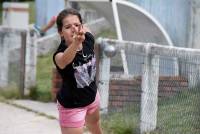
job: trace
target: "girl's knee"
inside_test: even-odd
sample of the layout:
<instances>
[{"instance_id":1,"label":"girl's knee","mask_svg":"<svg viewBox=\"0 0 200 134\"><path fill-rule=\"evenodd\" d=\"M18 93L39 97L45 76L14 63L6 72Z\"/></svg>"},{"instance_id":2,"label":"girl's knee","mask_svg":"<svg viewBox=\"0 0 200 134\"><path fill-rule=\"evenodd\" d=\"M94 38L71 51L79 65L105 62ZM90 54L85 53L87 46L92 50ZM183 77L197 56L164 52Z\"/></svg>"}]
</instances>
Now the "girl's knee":
<instances>
[{"instance_id":1,"label":"girl's knee","mask_svg":"<svg viewBox=\"0 0 200 134\"><path fill-rule=\"evenodd\" d=\"M86 117L86 123L89 124L98 124L100 122L100 118L99 114L95 113L97 114L89 115Z\"/></svg>"},{"instance_id":2,"label":"girl's knee","mask_svg":"<svg viewBox=\"0 0 200 134\"><path fill-rule=\"evenodd\" d=\"M78 128L73 128L61 127L62 134L82 134L83 132L83 128L82 127Z\"/></svg>"}]
</instances>

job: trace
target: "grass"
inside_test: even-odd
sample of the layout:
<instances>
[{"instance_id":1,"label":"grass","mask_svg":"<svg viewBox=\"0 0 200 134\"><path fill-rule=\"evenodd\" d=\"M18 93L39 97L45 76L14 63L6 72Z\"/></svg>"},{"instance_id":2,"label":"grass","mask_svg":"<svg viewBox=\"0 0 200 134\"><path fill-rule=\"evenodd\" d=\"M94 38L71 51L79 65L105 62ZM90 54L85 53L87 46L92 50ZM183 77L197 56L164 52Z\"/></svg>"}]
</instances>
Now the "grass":
<instances>
[{"instance_id":1,"label":"grass","mask_svg":"<svg viewBox=\"0 0 200 134\"><path fill-rule=\"evenodd\" d=\"M52 70L53 66L52 55L50 52L48 55L44 56L40 56L38 57L37 66L37 75L36 80L37 86L30 91L32 91L31 94L32 92L32 97L35 96L35 100L36 99L40 101L44 101L46 102L51 101L51 86Z\"/></svg>"},{"instance_id":2,"label":"grass","mask_svg":"<svg viewBox=\"0 0 200 134\"><path fill-rule=\"evenodd\" d=\"M133 104L132 106L125 108L124 108L122 112L118 112L114 111L111 112L107 115L102 115L101 120L101 124L103 129L103 133L106 134L135 134L139 133L138 125L139 123L139 106L135 104L135 105Z\"/></svg>"},{"instance_id":3,"label":"grass","mask_svg":"<svg viewBox=\"0 0 200 134\"><path fill-rule=\"evenodd\" d=\"M36 86L30 88L30 95L26 96L24 96L24 98L29 99L36 100L44 102L48 102L52 100L51 93L51 84L52 70L53 66L52 61L52 56L53 55L49 54L45 56L42 56L38 57L37 66L37 67ZM9 86L4 89L0 89L0 95L2 98L9 99L18 99L20 98L19 89L16 88L19 86L10 84L10 86Z\"/></svg>"},{"instance_id":4,"label":"grass","mask_svg":"<svg viewBox=\"0 0 200 134\"><path fill-rule=\"evenodd\" d=\"M97 33L96 37L102 37L106 38L117 39L116 31L115 33L114 30L110 29L104 29L106 30L102 30L98 35Z\"/></svg>"},{"instance_id":5,"label":"grass","mask_svg":"<svg viewBox=\"0 0 200 134\"><path fill-rule=\"evenodd\" d=\"M159 105L158 120L158 129L153 133L151 134L156 134L160 132L161 131L164 133L168 134L175 133L180 133L187 134L185 133L199 134L200 132L200 108L199 110L200 102L200 90L198 89L190 89L192 90L184 91L183 91L172 98L165 99L161 101L160 101Z\"/></svg>"},{"instance_id":6,"label":"grass","mask_svg":"<svg viewBox=\"0 0 200 134\"><path fill-rule=\"evenodd\" d=\"M0 88L0 98L3 99L19 99L20 97L19 89L15 87L18 87L15 85L10 84L9 86L4 88Z\"/></svg>"},{"instance_id":7,"label":"grass","mask_svg":"<svg viewBox=\"0 0 200 134\"><path fill-rule=\"evenodd\" d=\"M148 133L151 134L199 134L200 132L200 108L199 110L200 102L200 90L198 89L189 89L191 90L183 91L172 97L163 99L159 99L158 109L157 124L157 128L155 131ZM134 106L133 105L131 110L129 106L129 108L120 113L115 112L104 117L103 115L102 119L102 123L103 129L105 134L135 134L139 133L139 107Z\"/></svg>"}]
</instances>

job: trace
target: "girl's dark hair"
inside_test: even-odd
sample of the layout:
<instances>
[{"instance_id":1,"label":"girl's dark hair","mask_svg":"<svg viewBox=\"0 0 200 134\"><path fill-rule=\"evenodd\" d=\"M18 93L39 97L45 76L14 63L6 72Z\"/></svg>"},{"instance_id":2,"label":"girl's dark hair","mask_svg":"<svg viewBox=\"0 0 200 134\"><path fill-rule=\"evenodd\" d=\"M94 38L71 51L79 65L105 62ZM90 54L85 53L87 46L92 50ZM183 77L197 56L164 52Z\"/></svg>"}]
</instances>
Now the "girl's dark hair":
<instances>
[{"instance_id":1,"label":"girl's dark hair","mask_svg":"<svg viewBox=\"0 0 200 134\"><path fill-rule=\"evenodd\" d=\"M66 16L71 15L76 15L79 19L82 25L82 18L79 12L78 11L78 10L71 8L67 9L65 9L61 11L57 17L56 24L57 24L57 28L58 32L62 31L63 24L63 20Z\"/></svg>"}]
</instances>

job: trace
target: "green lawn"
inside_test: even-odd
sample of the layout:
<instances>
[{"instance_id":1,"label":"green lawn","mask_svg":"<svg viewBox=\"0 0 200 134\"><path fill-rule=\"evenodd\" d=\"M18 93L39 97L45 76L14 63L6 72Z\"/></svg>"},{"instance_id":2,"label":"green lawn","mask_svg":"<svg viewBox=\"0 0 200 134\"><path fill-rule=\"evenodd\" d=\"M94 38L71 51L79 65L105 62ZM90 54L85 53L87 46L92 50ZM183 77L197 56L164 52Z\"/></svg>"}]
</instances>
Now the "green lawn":
<instances>
[{"instance_id":1,"label":"green lawn","mask_svg":"<svg viewBox=\"0 0 200 134\"><path fill-rule=\"evenodd\" d=\"M183 91L174 96L170 98L163 99L159 99L158 109L157 124L157 128L154 132L148 133L151 134L200 134L200 108L199 110L200 104L200 90L196 89L192 89L187 91ZM139 107L141 106L136 106L134 105L121 112L120 113L114 112L111 114L102 117L102 123L103 129L105 134L138 134L139 132L139 122L140 118Z\"/></svg>"},{"instance_id":2,"label":"green lawn","mask_svg":"<svg viewBox=\"0 0 200 134\"><path fill-rule=\"evenodd\" d=\"M124 108L122 112L118 112L114 111L111 112L107 115L102 115L101 118L101 124L103 129L103 133L106 134L138 134L139 132L139 113L140 115L139 110L140 109L139 105L134 104L126 108Z\"/></svg>"},{"instance_id":3,"label":"green lawn","mask_svg":"<svg viewBox=\"0 0 200 134\"><path fill-rule=\"evenodd\" d=\"M52 53L49 54L45 56L39 56L37 60L37 78L36 76L37 85L36 87L37 91L35 95L36 95L36 98L35 99L42 101L51 101L51 84L52 74L53 64L52 57Z\"/></svg>"},{"instance_id":4,"label":"green lawn","mask_svg":"<svg viewBox=\"0 0 200 134\"><path fill-rule=\"evenodd\" d=\"M158 121L158 128L155 132L155 134L157 134L161 132L168 134L176 133L187 134L191 133L192 134L199 134L200 132L200 108L199 110L200 102L200 90L198 89L190 89L187 91L183 91L178 94L172 98L170 98L159 101Z\"/></svg>"}]
</instances>

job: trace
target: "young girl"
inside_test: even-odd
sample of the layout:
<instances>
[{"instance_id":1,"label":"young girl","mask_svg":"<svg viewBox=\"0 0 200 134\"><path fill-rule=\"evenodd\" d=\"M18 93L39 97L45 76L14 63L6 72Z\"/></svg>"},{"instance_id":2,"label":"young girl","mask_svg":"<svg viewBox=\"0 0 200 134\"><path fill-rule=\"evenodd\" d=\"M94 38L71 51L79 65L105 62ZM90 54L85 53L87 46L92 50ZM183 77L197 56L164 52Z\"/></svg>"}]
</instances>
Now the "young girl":
<instances>
[{"instance_id":1,"label":"young girl","mask_svg":"<svg viewBox=\"0 0 200 134\"><path fill-rule=\"evenodd\" d=\"M85 123L92 134L101 134L100 121L99 109L100 101L99 95L95 81L96 68L95 63L96 61L94 51L94 37L84 25L83 27L81 16L77 10L73 9L65 9L59 13L56 20L58 32L61 38L61 43L56 52L54 53L53 58L54 63L63 80L61 88L57 94L59 118L62 134L82 134L84 125Z\"/></svg>"}]
</instances>

